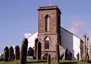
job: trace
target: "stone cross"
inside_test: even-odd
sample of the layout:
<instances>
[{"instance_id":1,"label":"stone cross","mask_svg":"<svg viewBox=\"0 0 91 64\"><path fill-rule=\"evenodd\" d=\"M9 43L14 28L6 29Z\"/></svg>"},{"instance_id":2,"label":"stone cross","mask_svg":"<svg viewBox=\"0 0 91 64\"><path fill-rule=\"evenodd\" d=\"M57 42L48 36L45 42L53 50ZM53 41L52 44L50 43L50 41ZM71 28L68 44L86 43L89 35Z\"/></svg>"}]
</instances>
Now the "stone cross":
<instances>
[{"instance_id":1,"label":"stone cross","mask_svg":"<svg viewBox=\"0 0 91 64\"><path fill-rule=\"evenodd\" d=\"M87 53L89 52L87 50L88 46L87 48L89 38L88 40L86 33L85 33L83 37L84 37L84 60L87 61L88 59Z\"/></svg>"},{"instance_id":2,"label":"stone cross","mask_svg":"<svg viewBox=\"0 0 91 64\"><path fill-rule=\"evenodd\" d=\"M88 48L88 44L89 38L87 38L87 46Z\"/></svg>"},{"instance_id":3,"label":"stone cross","mask_svg":"<svg viewBox=\"0 0 91 64\"><path fill-rule=\"evenodd\" d=\"M89 38L87 38L87 59L89 59L88 50L88 44Z\"/></svg>"}]
</instances>

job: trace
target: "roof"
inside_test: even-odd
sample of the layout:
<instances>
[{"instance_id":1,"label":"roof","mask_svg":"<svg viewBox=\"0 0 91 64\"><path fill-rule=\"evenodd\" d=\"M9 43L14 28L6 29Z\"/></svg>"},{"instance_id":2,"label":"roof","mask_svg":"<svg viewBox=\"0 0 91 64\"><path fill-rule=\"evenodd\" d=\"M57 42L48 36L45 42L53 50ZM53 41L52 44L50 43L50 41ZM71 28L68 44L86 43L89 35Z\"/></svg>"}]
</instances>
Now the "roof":
<instances>
[{"instance_id":1,"label":"roof","mask_svg":"<svg viewBox=\"0 0 91 64\"><path fill-rule=\"evenodd\" d=\"M81 40L83 40L81 38L71 32L66 29L62 27L60 27L64 30L77 37Z\"/></svg>"},{"instance_id":2,"label":"roof","mask_svg":"<svg viewBox=\"0 0 91 64\"><path fill-rule=\"evenodd\" d=\"M77 37L81 40L83 40L81 38L71 32L66 29L62 27L60 28L64 30ZM38 32L39 31L37 31L33 33L29 36L27 38L31 37L32 35Z\"/></svg>"},{"instance_id":3,"label":"roof","mask_svg":"<svg viewBox=\"0 0 91 64\"><path fill-rule=\"evenodd\" d=\"M32 35L38 32L39 31L37 31L33 33L29 36L27 38L31 37Z\"/></svg>"},{"instance_id":4,"label":"roof","mask_svg":"<svg viewBox=\"0 0 91 64\"><path fill-rule=\"evenodd\" d=\"M57 5L53 5L55 6L39 6L37 10L39 11L40 10L54 10L55 9L59 11L61 15L61 12Z\"/></svg>"}]
</instances>

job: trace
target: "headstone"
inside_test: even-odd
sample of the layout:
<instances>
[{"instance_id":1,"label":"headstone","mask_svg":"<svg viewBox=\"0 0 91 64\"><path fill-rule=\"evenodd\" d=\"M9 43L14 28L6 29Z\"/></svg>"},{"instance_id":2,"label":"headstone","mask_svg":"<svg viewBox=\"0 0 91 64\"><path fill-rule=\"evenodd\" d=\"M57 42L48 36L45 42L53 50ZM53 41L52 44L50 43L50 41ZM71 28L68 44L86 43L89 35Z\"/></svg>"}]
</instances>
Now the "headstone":
<instances>
[{"instance_id":1,"label":"headstone","mask_svg":"<svg viewBox=\"0 0 91 64\"><path fill-rule=\"evenodd\" d=\"M14 60L14 50L12 46L9 48L9 58L10 60Z\"/></svg>"},{"instance_id":2,"label":"headstone","mask_svg":"<svg viewBox=\"0 0 91 64\"><path fill-rule=\"evenodd\" d=\"M48 54L47 61L48 64L51 64L51 59L50 54Z\"/></svg>"},{"instance_id":3,"label":"headstone","mask_svg":"<svg viewBox=\"0 0 91 64\"><path fill-rule=\"evenodd\" d=\"M37 51L36 58L37 60L41 60L41 43L39 41L37 44Z\"/></svg>"},{"instance_id":4,"label":"headstone","mask_svg":"<svg viewBox=\"0 0 91 64\"><path fill-rule=\"evenodd\" d=\"M65 52L65 60L68 60L68 56L69 58L68 53L68 49L66 49Z\"/></svg>"},{"instance_id":5,"label":"headstone","mask_svg":"<svg viewBox=\"0 0 91 64\"><path fill-rule=\"evenodd\" d=\"M56 47L56 64L59 64L59 44L57 42Z\"/></svg>"},{"instance_id":6,"label":"headstone","mask_svg":"<svg viewBox=\"0 0 91 64\"><path fill-rule=\"evenodd\" d=\"M9 59L9 50L7 46L4 48L4 55L5 53L4 61L8 61Z\"/></svg>"},{"instance_id":7,"label":"headstone","mask_svg":"<svg viewBox=\"0 0 91 64\"><path fill-rule=\"evenodd\" d=\"M34 57L34 52L33 48L29 47L28 52L28 56L30 56Z\"/></svg>"},{"instance_id":8,"label":"headstone","mask_svg":"<svg viewBox=\"0 0 91 64\"><path fill-rule=\"evenodd\" d=\"M38 46L38 52L39 60L41 60L41 43L39 41Z\"/></svg>"},{"instance_id":9,"label":"headstone","mask_svg":"<svg viewBox=\"0 0 91 64\"><path fill-rule=\"evenodd\" d=\"M79 52L77 55L77 60L79 60Z\"/></svg>"},{"instance_id":10,"label":"headstone","mask_svg":"<svg viewBox=\"0 0 91 64\"><path fill-rule=\"evenodd\" d=\"M26 62L27 53L28 41L25 37L24 40L23 39L21 48L20 57L20 64L25 64Z\"/></svg>"},{"instance_id":11,"label":"headstone","mask_svg":"<svg viewBox=\"0 0 91 64\"><path fill-rule=\"evenodd\" d=\"M38 38L35 39L35 44L34 53L34 57L36 60L37 52L37 48Z\"/></svg>"},{"instance_id":12,"label":"headstone","mask_svg":"<svg viewBox=\"0 0 91 64\"><path fill-rule=\"evenodd\" d=\"M15 47L15 59L18 60L20 59L20 49L18 45Z\"/></svg>"}]
</instances>

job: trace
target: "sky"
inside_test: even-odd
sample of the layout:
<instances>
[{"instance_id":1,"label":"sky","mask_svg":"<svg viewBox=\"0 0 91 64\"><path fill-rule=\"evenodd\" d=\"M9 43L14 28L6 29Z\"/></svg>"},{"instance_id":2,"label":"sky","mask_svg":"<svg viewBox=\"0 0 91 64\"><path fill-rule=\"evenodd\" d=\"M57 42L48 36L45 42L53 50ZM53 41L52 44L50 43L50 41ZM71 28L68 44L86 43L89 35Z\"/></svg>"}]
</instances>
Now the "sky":
<instances>
[{"instance_id":1,"label":"sky","mask_svg":"<svg viewBox=\"0 0 91 64\"><path fill-rule=\"evenodd\" d=\"M18 45L21 46L22 41L24 37L24 34L30 33L31 34L34 32L36 32L38 27L38 11L37 13L38 6L49 6L50 4L50 0L0 0L0 54L3 53L4 47L7 46L14 46ZM57 5L61 11L62 12L61 17L61 23L60 25L64 28L70 31L75 34L79 37L83 39L83 35L86 31L87 34L87 37L89 37L89 43L91 42L90 37L91 39L91 28L90 30L91 24L90 26L91 22L91 0L51 0L51 5Z\"/></svg>"}]
</instances>

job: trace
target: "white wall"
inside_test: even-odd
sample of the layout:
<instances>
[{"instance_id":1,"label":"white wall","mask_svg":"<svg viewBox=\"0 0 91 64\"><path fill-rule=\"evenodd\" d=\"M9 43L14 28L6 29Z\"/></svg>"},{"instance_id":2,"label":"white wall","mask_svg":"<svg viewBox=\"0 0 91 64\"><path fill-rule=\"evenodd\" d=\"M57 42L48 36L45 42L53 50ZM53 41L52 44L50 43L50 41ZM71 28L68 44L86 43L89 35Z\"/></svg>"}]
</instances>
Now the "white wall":
<instances>
[{"instance_id":1,"label":"white wall","mask_svg":"<svg viewBox=\"0 0 91 64\"><path fill-rule=\"evenodd\" d=\"M73 60L77 59L77 54L80 53L80 38L77 37L71 33L66 30L62 28L61 31L61 45L66 48L68 48L68 49L72 54L72 58Z\"/></svg>"},{"instance_id":2,"label":"white wall","mask_svg":"<svg viewBox=\"0 0 91 64\"><path fill-rule=\"evenodd\" d=\"M74 56L77 60L77 55L79 52L79 61L80 59L80 39L77 37L73 35L73 48L74 52Z\"/></svg>"},{"instance_id":3,"label":"white wall","mask_svg":"<svg viewBox=\"0 0 91 64\"><path fill-rule=\"evenodd\" d=\"M79 38L71 33L62 28L61 29L61 44L64 48L68 48L68 49L72 54L72 56L73 54L72 59L76 60L74 59L77 59L77 54L80 53L80 38ZM34 42L37 37L38 33L39 32L37 32L33 33L29 38L28 36L28 40L29 44L28 42L28 48L31 47L33 48L34 46Z\"/></svg>"},{"instance_id":4,"label":"white wall","mask_svg":"<svg viewBox=\"0 0 91 64\"><path fill-rule=\"evenodd\" d=\"M37 39L38 32L36 32L32 34L31 33L30 37L26 37L28 38L28 48L31 47L33 48L35 44L34 44L36 37Z\"/></svg>"}]
</instances>

